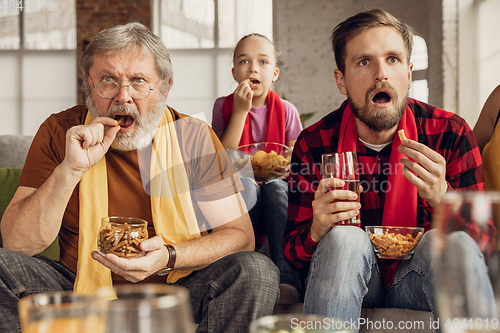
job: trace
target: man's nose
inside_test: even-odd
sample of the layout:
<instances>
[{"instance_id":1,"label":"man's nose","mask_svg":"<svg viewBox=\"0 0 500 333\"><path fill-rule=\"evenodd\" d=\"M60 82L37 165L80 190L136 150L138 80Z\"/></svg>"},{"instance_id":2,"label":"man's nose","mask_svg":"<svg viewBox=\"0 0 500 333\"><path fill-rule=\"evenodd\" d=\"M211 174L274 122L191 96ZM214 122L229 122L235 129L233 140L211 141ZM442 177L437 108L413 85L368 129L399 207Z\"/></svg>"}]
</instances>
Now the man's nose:
<instances>
[{"instance_id":1,"label":"man's nose","mask_svg":"<svg viewBox=\"0 0 500 333\"><path fill-rule=\"evenodd\" d=\"M133 103L133 99L128 90L128 87L124 85L123 85L119 87L118 93L114 98L114 103L117 104L129 104Z\"/></svg>"},{"instance_id":2,"label":"man's nose","mask_svg":"<svg viewBox=\"0 0 500 333\"><path fill-rule=\"evenodd\" d=\"M387 64L383 61L379 61L381 62L378 62L376 67L375 70L375 81L386 81L388 78Z\"/></svg>"}]
</instances>

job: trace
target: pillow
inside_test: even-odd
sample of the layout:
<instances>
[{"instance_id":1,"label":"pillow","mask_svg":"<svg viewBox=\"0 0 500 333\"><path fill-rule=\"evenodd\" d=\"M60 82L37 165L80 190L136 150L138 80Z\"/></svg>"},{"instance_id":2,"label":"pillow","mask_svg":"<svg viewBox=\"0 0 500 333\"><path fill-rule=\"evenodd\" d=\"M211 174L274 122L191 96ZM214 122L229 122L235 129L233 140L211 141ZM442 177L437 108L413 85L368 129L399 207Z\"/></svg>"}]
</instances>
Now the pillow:
<instances>
[{"instance_id":1,"label":"pillow","mask_svg":"<svg viewBox=\"0 0 500 333\"><path fill-rule=\"evenodd\" d=\"M22 168L0 168L0 220L8 204L12 198L14 194L17 189L18 183L22 172ZM58 238L56 238L54 242L42 252L40 254L55 260L59 260L60 253L59 250ZM0 248L3 244L2 239L0 233Z\"/></svg>"},{"instance_id":2,"label":"pillow","mask_svg":"<svg viewBox=\"0 0 500 333\"><path fill-rule=\"evenodd\" d=\"M20 177L22 172L22 168L0 168L0 220L8 204L12 198L17 188ZM0 246L2 246L1 234L0 236Z\"/></svg>"}]
</instances>

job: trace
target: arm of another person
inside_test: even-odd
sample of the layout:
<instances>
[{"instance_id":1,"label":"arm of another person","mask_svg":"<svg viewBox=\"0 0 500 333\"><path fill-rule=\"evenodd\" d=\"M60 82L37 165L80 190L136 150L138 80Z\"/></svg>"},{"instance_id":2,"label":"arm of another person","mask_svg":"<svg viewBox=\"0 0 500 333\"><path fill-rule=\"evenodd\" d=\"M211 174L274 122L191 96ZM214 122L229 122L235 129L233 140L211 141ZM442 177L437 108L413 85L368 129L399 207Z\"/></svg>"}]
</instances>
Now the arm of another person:
<instances>
[{"instance_id":1,"label":"arm of another person","mask_svg":"<svg viewBox=\"0 0 500 333\"><path fill-rule=\"evenodd\" d=\"M116 120L101 117L94 120L91 124L72 127L66 134L66 155L62 163L55 168L53 172L39 188L19 187L4 213L1 223L1 230L4 248L28 255L33 255L42 251L53 242L57 235L61 226L62 218L68 202L76 186L86 171L100 160L107 151L120 127L114 127ZM106 133L104 125L112 126Z\"/></svg>"},{"instance_id":2,"label":"arm of another person","mask_svg":"<svg viewBox=\"0 0 500 333\"><path fill-rule=\"evenodd\" d=\"M494 125L498 114L500 110L500 85L498 85L489 96L484 104L478 119L474 127L473 131L476 138L479 148L482 154L484 146L488 143L492 136L494 131Z\"/></svg>"}]
</instances>

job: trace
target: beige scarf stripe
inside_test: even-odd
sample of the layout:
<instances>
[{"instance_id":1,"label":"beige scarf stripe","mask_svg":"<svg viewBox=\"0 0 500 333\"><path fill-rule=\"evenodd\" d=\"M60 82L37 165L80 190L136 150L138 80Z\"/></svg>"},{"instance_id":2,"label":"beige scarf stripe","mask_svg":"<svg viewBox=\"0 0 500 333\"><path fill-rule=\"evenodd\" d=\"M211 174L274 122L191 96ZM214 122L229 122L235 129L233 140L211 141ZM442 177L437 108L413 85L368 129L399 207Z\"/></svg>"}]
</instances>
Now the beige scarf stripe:
<instances>
[{"instance_id":1,"label":"beige scarf stripe","mask_svg":"<svg viewBox=\"0 0 500 333\"><path fill-rule=\"evenodd\" d=\"M151 206L154 226L156 234L162 237L166 245L181 242L200 237L200 233L191 200L189 182L177 137L175 125L171 110L167 108L164 113L163 118L157 131L153 142L154 148L151 159ZM108 216L108 196L106 164L107 159L103 158L86 173L80 182L80 213L77 276L74 291L79 294L94 294L99 288L112 286L111 273L109 269L92 259L90 253L97 250L97 238L100 222L102 217ZM179 279L190 274L190 271L175 271L167 277L167 283L173 283ZM91 123L92 119L89 112L86 117L85 124Z\"/></svg>"}]
</instances>

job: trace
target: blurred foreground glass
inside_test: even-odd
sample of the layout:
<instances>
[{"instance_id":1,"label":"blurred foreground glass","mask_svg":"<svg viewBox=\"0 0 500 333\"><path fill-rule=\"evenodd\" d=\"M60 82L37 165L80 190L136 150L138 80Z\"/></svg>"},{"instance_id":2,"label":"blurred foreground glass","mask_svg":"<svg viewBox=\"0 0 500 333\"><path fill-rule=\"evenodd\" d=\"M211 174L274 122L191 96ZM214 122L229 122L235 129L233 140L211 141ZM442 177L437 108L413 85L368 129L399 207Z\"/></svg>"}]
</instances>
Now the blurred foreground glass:
<instances>
[{"instance_id":1,"label":"blurred foreground glass","mask_svg":"<svg viewBox=\"0 0 500 333\"><path fill-rule=\"evenodd\" d=\"M359 195L361 191L358 164L357 153L353 151L351 152L323 154L322 157L322 173L323 178L335 178L344 180L345 184L343 187L332 189L343 190L351 190ZM336 225L348 225L361 223L359 213L358 215L347 220L337 222Z\"/></svg>"},{"instance_id":2,"label":"blurred foreground glass","mask_svg":"<svg viewBox=\"0 0 500 333\"><path fill-rule=\"evenodd\" d=\"M104 310L106 301L96 296L87 296L77 295L70 291L61 291L63 292L43 293L27 296L23 298L19 301L19 308L22 331L24 333L68 332L75 333L84 333L88 332L97 333L104 333Z\"/></svg>"},{"instance_id":3,"label":"blurred foreground glass","mask_svg":"<svg viewBox=\"0 0 500 333\"><path fill-rule=\"evenodd\" d=\"M500 243L496 239L496 248L493 253L486 261L487 268L484 264L483 254L491 248L495 233L493 226L499 229L500 193L488 192L451 193L446 194L440 205L436 207L433 213L433 224L438 230L438 236L435 245L435 262L434 273L436 277L437 288L436 293L440 327L443 332L500 332L499 313L500 305L500 254L498 250ZM464 231L474 237L464 237ZM475 251L478 247L482 251L482 255Z\"/></svg>"},{"instance_id":4,"label":"blurred foreground glass","mask_svg":"<svg viewBox=\"0 0 500 333\"><path fill-rule=\"evenodd\" d=\"M349 333L355 331L344 327L344 320L316 315L292 314L284 314L282 315L275 315L262 317L253 321L250 326L250 333L320 333L339 332Z\"/></svg>"},{"instance_id":5,"label":"blurred foreground glass","mask_svg":"<svg viewBox=\"0 0 500 333\"><path fill-rule=\"evenodd\" d=\"M106 333L182 333L193 332L193 323L188 290L182 287L163 284L139 284L133 285L123 284L114 287L118 299L113 300L107 303L106 324Z\"/></svg>"}]
</instances>

